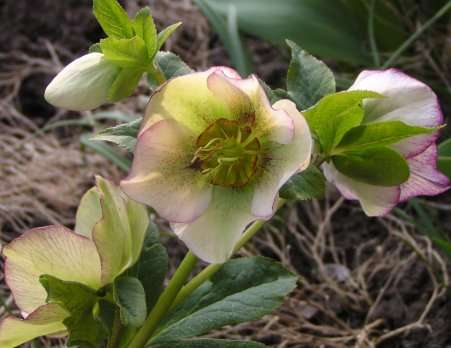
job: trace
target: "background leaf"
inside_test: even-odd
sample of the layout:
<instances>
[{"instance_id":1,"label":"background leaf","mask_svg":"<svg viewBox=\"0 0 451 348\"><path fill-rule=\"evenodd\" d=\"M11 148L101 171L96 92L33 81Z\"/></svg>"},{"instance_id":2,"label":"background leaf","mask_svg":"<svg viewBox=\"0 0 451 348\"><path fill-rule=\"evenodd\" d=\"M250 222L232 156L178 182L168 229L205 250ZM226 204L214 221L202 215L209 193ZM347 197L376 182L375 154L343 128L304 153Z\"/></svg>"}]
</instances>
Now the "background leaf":
<instances>
[{"instance_id":1,"label":"background leaf","mask_svg":"<svg viewBox=\"0 0 451 348\"><path fill-rule=\"evenodd\" d=\"M104 141L111 142L131 152L133 152L136 145L137 137L142 120L142 117L127 123L120 124L116 126L107 128L101 131L91 138L91 140L96 141Z\"/></svg>"},{"instance_id":2,"label":"background leaf","mask_svg":"<svg viewBox=\"0 0 451 348\"><path fill-rule=\"evenodd\" d=\"M331 70L321 61L317 59L303 50L292 41L286 41L291 48L292 54L291 60L287 74L287 87L288 93L291 98L297 105L300 110L304 110L314 105L323 97L328 94L335 92L335 79Z\"/></svg>"},{"instance_id":3,"label":"background leaf","mask_svg":"<svg viewBox=\"0 0 451 348\"><path fill-rule=\"evenodd\" d=\"M154 62L162 72L166 80L179 76L185 75L194 72L183 60L172 52L159 51L156 56ZM148 82L152 88L157 88L160 84L154 80L152 76L148 73Z\"/></svg>"},{"instance_id":4,"label":"background leaf","mask_svg":"<svg viewBox=\"0 0 451 348\"><path fill-rule=\"evenodd\" d=\"M325 189L325 180L324 176L321 171L315 165L310 165L309 167L300 173L295 175L291 177L287 183L282 187L279 193L282 198L293 200L301 200L316 199L324 197Z\"/></svg>"},{"instance_id":5,"label":"background leaf","mask_svg":"<svg viewBox=\"0 0 451 348\"><path fill-rule=\"evenodd\" d=\"M146 318L147 314L146 299L144 287L138 279L133 277L125 276L117 279L114 283L113 291L116 304L120 307L120 315L121 321L124 326L129 326L138 327L142 325Z\"/></svg>"}]
</instances>

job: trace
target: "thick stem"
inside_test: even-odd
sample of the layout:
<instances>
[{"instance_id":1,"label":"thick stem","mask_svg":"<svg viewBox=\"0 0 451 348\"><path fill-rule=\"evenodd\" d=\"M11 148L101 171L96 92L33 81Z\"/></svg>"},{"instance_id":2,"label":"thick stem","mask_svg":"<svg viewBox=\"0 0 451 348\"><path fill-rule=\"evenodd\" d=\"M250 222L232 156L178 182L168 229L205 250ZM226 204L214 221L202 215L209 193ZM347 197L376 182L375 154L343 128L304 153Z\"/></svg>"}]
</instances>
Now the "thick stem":
<instances>
[{"instance_id":1,"label":"thick stem","mask_svg":"<svg viewBox=\"0 0 451 348\"><path fill-rule=\"evenodd\" d=\"M160 321L171 306L178 293L185 283L197 263L197 258L189 251L174 274L168 285L158 300L145 322L127 348L143 348L147 342L155 331Z\"/></svg>"},{"instance_id":2,"label":"thick stem","mask_svg":"<svg viewBox=\"0 0 451 348\"><path fill-rule=\"evenodd\" d=\"M122 326L120 318L120 314L119 309L116 309L115 314L111 336L108 342L107 348L115 348L117 347L119 342L120 336L122 330Z\"/></svg>"}]
</instances>

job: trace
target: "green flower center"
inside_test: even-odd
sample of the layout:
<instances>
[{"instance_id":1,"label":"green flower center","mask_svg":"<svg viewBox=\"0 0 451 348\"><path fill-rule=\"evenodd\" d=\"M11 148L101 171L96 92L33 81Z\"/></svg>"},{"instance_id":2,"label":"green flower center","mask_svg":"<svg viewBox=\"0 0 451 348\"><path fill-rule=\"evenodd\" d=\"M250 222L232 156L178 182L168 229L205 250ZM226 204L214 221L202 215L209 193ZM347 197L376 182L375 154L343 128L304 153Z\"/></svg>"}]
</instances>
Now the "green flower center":
<instances>
[{"instance_id":1,"label":"green flower center","mask_svg":"<svg viewBox=\"0 0 451 348\"><path fill-rule=\"evenodd\" d=\"M197 139L197 146L192 163L193 167L199 169L211 184L227 187L241 187L246 185L253 178L256 173L262 158L261 144L259 140L252 135L252 130L249 124L243 124L238 121L223 119L219 119L204 130Z\"/></svg>"}]
</instances>

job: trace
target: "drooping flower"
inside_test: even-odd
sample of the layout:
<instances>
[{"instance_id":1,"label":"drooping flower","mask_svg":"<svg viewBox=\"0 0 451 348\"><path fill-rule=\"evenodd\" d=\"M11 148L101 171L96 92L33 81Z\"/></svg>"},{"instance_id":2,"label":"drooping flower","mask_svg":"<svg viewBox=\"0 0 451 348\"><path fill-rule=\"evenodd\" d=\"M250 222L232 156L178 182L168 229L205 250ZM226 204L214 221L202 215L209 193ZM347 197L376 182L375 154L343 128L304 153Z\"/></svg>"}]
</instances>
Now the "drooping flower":
<instances>
[{"instance_id":1,"label":"drooping flower","mask_svg":"<svg viewBox=\"0 0 451 348\"><path fill-rule=\"evenodd\" d=\"M81 111L93 109L107 102L109 91L121 69L105 58L103 54L97 52L93 52L85 55L75 60L65 67L51 82L47 87L45 91L45 99L53 105L59 107L77 111Z\"/></svg>"},{"instance_id":2,"label":"drooping flower","mask_svg":"<svg viewBox=\"0 0 451 348\"><path fill-rule=\"evenodd\" d=\"M70 315L65 309L54 303L46 304L47 293L39 280L41 275L49 275L64 281L77 282L96 290L113 282L115 278L135 263L140 254L148 222L148 216L145 207L126 198L120 190L104 179L97 177L97 186L88 191L83 198L77 213L75 233L62 226L48 226L29 230L2 249L5 257L5 278L24 319L8 316L0 322L0 347L5 348L13 348L36 337L47 335L59 335L67 331L63 321Z\"/></svg>"},{"instance_id":3,"label":"drooping flower","mask_svg":"<svg viewBox=\"0 0 451 348\"><path fill-rule=\"evenodd\" d=\"M324 163L323 167L326 178L336 186L346 199L359 200L366 214L370 216L379 216L387 213L400 202L419 195L436 195L445 191L450 188L448 178L437 170L437 151L436 142L438 135L436 131L432 133L416 135L389 146L400 153L407 162L410 172L408 180L398 186L378 186L358 181L338 171L332 163ZM443 117L437 97L433 91L425 84L395 69L362 71L349 90L365 90L377 92L383 96L382 98L369 99L364 101L364 124L371 124L392 121L400 121L410 126L431 127L440 127L443 123Z\"/></svg>"},{"instance_id":4,"label":"drooping flower","mask_svg":"<svg viewBox=\"0 0 451 348\"><path fill-rule=\"evenodd\" d=\"M217 67L204 72L189 74L170 80L154 94L147 108L145 118L139 134L132 168L129 176L120 183L126 193L136 200L149 205L170 222L174 231L198 257L208 262L215 263L223 262L231 255L233 247L248 224L257 219L268 219L273 215L279 189L291 176L307 167L311 158L312 140L307 123L290 100L281 100L271 106L255 75L243 80L233 69Z\"/></svg>"}]
</instances>

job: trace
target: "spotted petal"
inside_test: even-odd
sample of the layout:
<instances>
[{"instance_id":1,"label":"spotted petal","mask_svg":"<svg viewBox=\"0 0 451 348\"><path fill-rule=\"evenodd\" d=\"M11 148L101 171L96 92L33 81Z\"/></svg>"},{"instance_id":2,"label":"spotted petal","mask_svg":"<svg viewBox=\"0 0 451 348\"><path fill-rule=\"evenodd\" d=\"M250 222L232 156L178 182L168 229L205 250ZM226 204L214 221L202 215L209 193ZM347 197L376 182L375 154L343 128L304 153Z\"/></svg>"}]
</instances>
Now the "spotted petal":
<instances>
[{"instance_id":1,"label":"spotted petal","mask_svg":"<svg viewBox=\"0 0 451 348\"><path fill-rule=\"evenodd\" d=\"M251 213L252 191L248 189L242 189L238 190L229 188L218 187L214 187L211 203L206 211L197 219L191 223L183 224L172 224L173 230L197 256L203 260L210 263L220 263L224 262L231 256L234 247L247 225L257 219Z\"/></svg>"},{"instance_id":2,"label":"spotted petal","mask_svg":"<svg viewBox=\"0 0 451 348\"><path fill-rule=\"evenodd\" d=\"M172 222L184 223L192 221L199 217L207 208L211 198L211 188L199 171L194 169L191 162L193 157L195 141L190 132L175 121L167 119L153 125L140 135L138 139L133 165L129 176L121 182L122 189L135 200L147 204L152 207L163 217Z\"/></svg>"},{"instance_id":3,"label":"spotted petal","mask_svg":"<svg viewBox=\"0 0 451 348\"><path fill-rule=\"evenodd\" d=\"M0 322L0 347L5 348L14 348L37 337L48 335L54 335L65 331L66 329L62 322L68 315L68 313L56 304L50 304L39 307L25 319L20 319L10 316L7 317Z\"/></svg>"},{"instance_id":4,"label":"spotted petal","mask_svg":"<svg viewBox=\"0 0 451 348\"><path fill-rule=\"evenodd\" d=\"M353 179L342 174L331 164L324 163L322 167L327 180L335 185L345 198L353 200L359 200L363 210L369 216L378 216L385 215L399 203L400 199L400 189L398 186L386 187L372 185L360 182Z\"/></svg>"},{"instance_id":5,"label":"spotted petal","mask_svg":"<svg viewBox=\"0 0 451 348\"><path fill-rule=\"evenodd\" d=\"M281 146L277 143L270 144L270 149L264 171L256 183L252 206L253 214L260 217L268 218L273 214L274 206L280 188L292 175L308 167L311 157L313 142L311 134L307 123L302 115L297 109L294 103L288 100L281 100L273 105L273 109L284 112L291 120L294 128L294 134L292 142ZM273 117L279 117L277 114Z\"/></svg>"},{"instance_id":6,"label":"spotted petal","mask_svg":"<svg viewBox=\"0 0 451 348\"><path fill-rule=\"evenodd\" d=\"M208 77L216 72L224 72L227 76L231 76L230 69L226 69L218 67L203 72L195 73L182 76L170 80L157 91L152 97L147 107L143 124L140 134L144 132L155 123L163 119L170 120L174 120L183 126L195 136L197 136L206 128L217 120L221 118L236 120L239 116L232 112L233 108L228 107L227 100L220 99L208 86Z\"/></svg>"},{"instance_id":7,"label":"spotted petal","mask_svg":"<svg viewBox=\"0 0 451 348\"><path fill-rule=\"evenodd\" d=\"M100 260L94 243L89 239L73 232L61 226L49 226L30 230L4 247L3 253L6 258L5 265L5 275L6 281L13 294L17 305L25 315L32 312L41 306L45 304L46 292L39 282L39 277L44 274L48 274L62 280L78 282L97 290L101 286L100 277Z\"/></svg>"}]
</instances>

